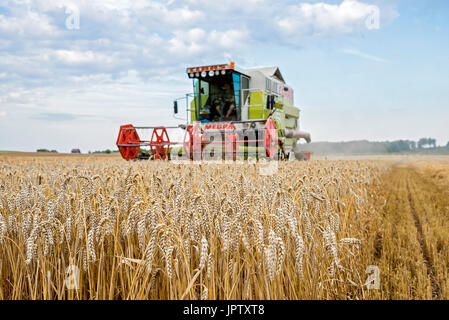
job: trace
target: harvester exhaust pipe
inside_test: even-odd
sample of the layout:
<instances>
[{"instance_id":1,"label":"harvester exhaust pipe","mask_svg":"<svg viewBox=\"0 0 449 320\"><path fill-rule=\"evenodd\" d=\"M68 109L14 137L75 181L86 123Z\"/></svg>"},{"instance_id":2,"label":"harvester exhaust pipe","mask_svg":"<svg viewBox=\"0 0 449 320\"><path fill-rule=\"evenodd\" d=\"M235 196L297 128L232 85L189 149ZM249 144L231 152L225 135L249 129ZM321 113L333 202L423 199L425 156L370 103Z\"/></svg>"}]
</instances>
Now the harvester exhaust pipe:
<instances>
[{"instance_id":1,"label":"harvester exhaust pipe","mask_svg":"<svg viewBox=\"0 0 449 320\"><path fill-rule=\"evenodd\" d=\"M310 133L305 132L297 130L285 129L285 137L288 138L301 138L305 140L306 140L307 143L311 143L311 137Z\"/></svg>"}]
</instances>

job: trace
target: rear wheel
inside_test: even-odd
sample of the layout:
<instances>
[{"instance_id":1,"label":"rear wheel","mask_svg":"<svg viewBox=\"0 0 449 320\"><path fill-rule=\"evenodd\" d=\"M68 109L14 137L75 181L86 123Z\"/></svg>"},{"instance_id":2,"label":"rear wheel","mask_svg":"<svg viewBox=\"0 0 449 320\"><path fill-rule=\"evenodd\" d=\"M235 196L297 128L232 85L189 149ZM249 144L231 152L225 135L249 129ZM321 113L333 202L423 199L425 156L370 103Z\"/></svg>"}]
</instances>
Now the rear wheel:
<instances>
[{"instance_id":1,"label":"rear wheel","mask_svg":"<svg viewBox=\"0 0 449 320\"><path fill-rule=\"evenodd\" d=\"M295 152L295 156L296 160L303 161L307 160L306 159L306 155L305 157L304 153L300 152Z\"/></svg>"}]
</instances>

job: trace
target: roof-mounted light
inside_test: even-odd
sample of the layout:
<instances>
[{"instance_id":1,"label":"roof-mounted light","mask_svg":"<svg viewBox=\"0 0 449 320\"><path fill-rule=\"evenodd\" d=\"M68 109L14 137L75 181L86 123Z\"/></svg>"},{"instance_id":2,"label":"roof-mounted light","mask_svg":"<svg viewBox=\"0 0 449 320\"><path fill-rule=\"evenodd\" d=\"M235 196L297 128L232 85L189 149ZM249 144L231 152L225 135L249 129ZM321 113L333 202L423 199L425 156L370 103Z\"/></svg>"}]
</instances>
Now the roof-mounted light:
<instances>
[{"instance_id":1,"label":"roof-mounted light","mask_svg":"<svg viewBox=\"0 0 449 320\"><path fill-rule=\"evenodd\" d=\"M213 65L207 66L203 66L187 68L187 70L186 70L189 75L192 74L197 78L201 76L202 77L210 76L211 77L215 75L217 76L221 74L221 75L225 75L227 74L227 70L235 70L235 62L231 62L228 64Z\"/></svg>"}]
</instances>

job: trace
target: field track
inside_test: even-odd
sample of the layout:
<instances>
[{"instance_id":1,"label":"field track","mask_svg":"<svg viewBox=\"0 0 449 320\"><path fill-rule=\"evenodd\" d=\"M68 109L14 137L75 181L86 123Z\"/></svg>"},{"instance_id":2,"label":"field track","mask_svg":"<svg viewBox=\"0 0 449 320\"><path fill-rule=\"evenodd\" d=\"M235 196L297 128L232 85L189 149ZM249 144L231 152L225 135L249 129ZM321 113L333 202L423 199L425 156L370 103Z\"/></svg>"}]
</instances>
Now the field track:
<instances>
[{"instance_id":1,"label":"field track","mask_svg":"<svg viewBox=\"0 0 449 320\"><path fill-rule=\"evenodd\" d=\"M383 212L383 223L384 227L382 238L387 239L391 237L398 240L387 243L383 242L377 244L384 247L376 249L384 253L379 259L379 264L388 270L389 277L383 280L384 287L382 291L383 298L400 299L406 298L421 299L448 299L447 254L443 252L448 247L442 244L448 242L447 225L449 202L448 190L436 183L434 177L426 175L416 165L395 165L390 173L384 179L385 194L387 194L387 203Z\"/></svg>"}]
</instances>

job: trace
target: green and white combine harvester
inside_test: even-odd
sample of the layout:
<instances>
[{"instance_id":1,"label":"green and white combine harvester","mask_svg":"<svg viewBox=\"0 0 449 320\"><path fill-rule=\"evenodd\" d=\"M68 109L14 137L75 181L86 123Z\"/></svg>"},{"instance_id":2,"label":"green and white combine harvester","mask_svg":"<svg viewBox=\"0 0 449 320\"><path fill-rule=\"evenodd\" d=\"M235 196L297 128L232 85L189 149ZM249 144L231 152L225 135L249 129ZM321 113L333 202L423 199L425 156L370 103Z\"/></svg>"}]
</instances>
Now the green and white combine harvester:
<instances>
[{"instance_id":1,"label":"green and white combine harvester","mask_svg":"<svg viewBox=\"0 0 449 320\"><path fill-rule=\"evenodd\" d=\"M188 77L193 80L193 94L188 94L174 101L174 114L178 114L180 103L185 104L185 122L175 127L136 127L130 124L121 126L117 141L117 145L122 156L125 160L140 159L169 160L174 158L195 160L220 159L234 160L256 158L310 160L310 153L301 151L299 141L303 139L309 144L311 140L310 134L299 130L300 109L295 107L293 89L286 84L278 67L258 68L244 70L236 67L233 62L226 64L186 68ZM175 139L170 140L169 130L183 130L182 134L177 134Z\"/></svg>"}]
</instances>

